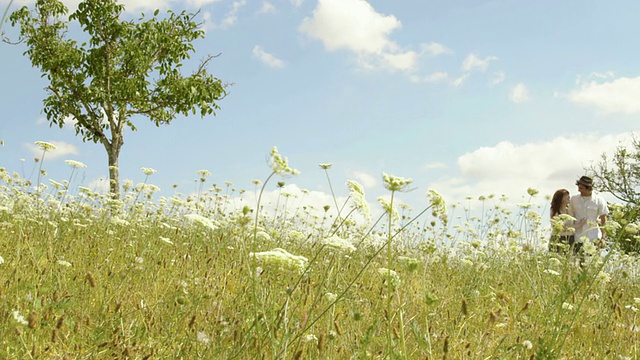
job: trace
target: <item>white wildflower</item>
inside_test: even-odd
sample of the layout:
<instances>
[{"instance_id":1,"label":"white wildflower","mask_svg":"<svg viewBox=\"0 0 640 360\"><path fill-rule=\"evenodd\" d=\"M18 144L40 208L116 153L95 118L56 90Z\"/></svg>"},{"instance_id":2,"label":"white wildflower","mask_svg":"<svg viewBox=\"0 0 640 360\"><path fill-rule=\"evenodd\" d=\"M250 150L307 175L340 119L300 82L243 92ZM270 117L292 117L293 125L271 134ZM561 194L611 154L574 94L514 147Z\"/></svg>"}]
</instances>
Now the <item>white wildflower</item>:
<instances>
[{"instance_id":1,"label":"white wildflower","mask_svg":"<svg viewBox=\"0 0 640 360\"><path fill-rule=\"evenodd\" d=\"M74 168L86 168L87 166L83 163L78 161L72 160L65 160L65 163L69 165Z\"/></svg>"},{"instance_id":2,"label":"white wildflower","mask_svg":"<svg viewBox=\"0 0 640 360\"><path fill-rule=\"evenodd\" d=\"M399 276L396 271L390 269L384 268L379 268L378 271L379 274L386 278L390 281L392 285L396 286L401 284L401 280Z\"/></svg>"},{"instance_id":3,"label":"white wildflower","mask_svg":"<svg viewBox=\"0 0 640 360\"><path fill-rule=\"evenodd\" d=\"M203 344L209 344L210 340L209 336L204 332L200 331L198 332L197 333L197 341Z\"/></svg>"},{"instance_id":4,"label":"white wildflower","mask_svg":"<svg viewBox=\"0 0 640 360\"><path fill-rule=\"evenodd\" d=\"M270 165L274 173L281 175L287 175L285 174L295 175L299 174L299 171L290 167L289 167L287 158L280 155L276 146L274 146L270 154Z\"/></svg>"},{"instance_id":5,"label":"white wildflower","mask_svg":"<svg viewBox=\"0 0 640 360\"><path fill-rule=\"evenodd\" d=\"M387 174L383 172L383 179L384 187L388 190L401 192L409 190L409 186L412 182L412 178L404 178Z\"/></svg>"},{"instance_id":6,"label":"white wildflower","mask_svg":"<svg viewBox=\"0 0 640 360\"><path fill-rule=\"evenodd\" d=\"M159 239L164 242L171 245L175 244L170 240L171 239L165 237L159 236Z\"/></svg>"},{"instance_id":7,"label":"white wildflower","mask_svg":"<svg viewBox=\"0 0 640 360\"><path fill-rule=\"evenodd\" d=\"M12 315L15 321L22 325L28 325L28 321L16 310L12 310Z\"/></svg>"},{"instance_id":8,"label":"white wildflower","mask_svg":"<svg viewBox=\"0 0 640 360\"><path fill-rule=\"evenodd\" d=\"M347 252L352 252L356 250L355 246L347 239L342 238L336 235L326 238L322 239L321 242L322 244L335 249L340 250Z\"/></svg>"},{"instance_id":9,"label":"white wildflower","mask_svg":"<svg viewBox=\"0 0 640 360\"><path fill-rule=\"evenodd\" d=\"M550 269L546 269L542 272L556 276L559 276L560 274L560 273L554 270Z\"/></svg>"},{"instance_id":10,"label":"white wildflower","mask_svg":"<svg viewBox=\"0 0 640 360\"><path fill-rule=\"evenodd\" d=\"M331 303L335 302L337 298L337 294L329 292L328 292L324 294L324 298L330 303Z\"/></svg>"},{"instance_id":11,"label":"white wildflower","mask_svg":"<svg viewBox=\"0 0 640 360\"><path fill-rule=\"evenodd\" d=\"M283 268L287 268L296 270L300 273L304 272L308 263L307 257L294 255L281 248L275 248L273 250L255 253L251 252L249 256L266 265L274 265Z\"/></svg>"},{"instance_id":12,"label":"white wildflower","mask_svg":"<svg viewBox=\"0 0 640 360\"><path fill-rule=\"evenodd\" d=\"M217 227L215 226L211 220L203 216L196 214L189 214L184 216L192 222L198 223L212 230L216 230Z\"/></svg>"},{"instance_id":13,"label":"white wildflower","mask_svg":"<svg viewBox=\"0 0 640 360\"><path fill-rule=\"evenodd\" d=\"M5 261L1 255L0 258L0 264L4 264Z\"/></svg>"},{"instance_id":14,"label":"white wildflower","mask_svg":"<svg viewBox=\"0 0 640 360\"><path fill-rule=\"evenodd\" d=\"M527 340L524 340L522 344L524 348L528 349L526 350L531 350L533 347L533 345L531 341Z\"/></svg>"},{"instance_id":15,"label":"white wildflower","mask_svg":"<svg viewBox=\"0 0 640 360\"><path fill-rule=\"evenodd\" d=\"M305 342L317 342L318 340L318 338L313 334L307 334L304 339Z\"/></svg>"},{"instance_id":16,"label":"white wildflower","mask_svg":"<svg viewBox=\"0 0 640 360\"><path fill-rule=\"evenodd\" d=\"M60 265L67 267L71 267L73 265L69 262L64 260L59 260L56 262Z\"/></svg>"},{"instance_id":17,"label":"white wildflower","mask_svg":"<svg viewBox=\"0 0 640 360\"><path fill-rule=\"evenodd\" d=\"M259 241L263 242L270 241L271 239L270 235L264 231L258 231L256 234L256 240Z\"/></svg>"},{"instance_id":18,"label":"white wildflower","mask_svg":"<svg viewBox=\"0 0 640 360\"><path fill-rule=\"evenodd\" d=\"M574 306L572 304L565 302L562 305L562 309L567 310L573 310Z\"/></svg>"},{"instance_id":19,"label":"white wildflower","mask_svg":"<svg viewBox=\"0 0 640 360\"><path fill-rule=\"evenodd\" d=\"M142 167L141 169L144 174L148 176L153 174L156 173L156 170L152 168Z\"/></svg>"},{"instance_id":20,"label":"white wildflower","mask_svg":"<svg viewBox=\"0 0 640 360\"><path fill-rule=\"evenodd\" d=\"M49 143L42 141L36 141L35 144L36 145L42 149L43 151L54 150L56 149L56 146L50 143Z\"/></svg>"}]
</instances>

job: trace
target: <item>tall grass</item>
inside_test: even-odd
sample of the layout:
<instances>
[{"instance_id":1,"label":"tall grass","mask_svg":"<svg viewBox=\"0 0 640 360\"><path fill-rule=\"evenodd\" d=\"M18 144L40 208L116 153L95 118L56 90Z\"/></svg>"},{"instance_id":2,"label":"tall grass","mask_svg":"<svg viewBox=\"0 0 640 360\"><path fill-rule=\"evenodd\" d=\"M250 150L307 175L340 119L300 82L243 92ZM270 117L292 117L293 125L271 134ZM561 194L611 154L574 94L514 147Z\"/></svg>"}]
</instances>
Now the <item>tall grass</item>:
<instances>
[{"instance_id":1,"label":"tall grass","mask_svg":"<svg viewBox=\"0 0 640 360\"><path fill-rule=\"evenodd\" d=\"M578 266L573 258L545 252L546 241L539 217L546 211L523 204L511 215L504 198L486 197L447 207L434 190L424 196L425 207L417 212L383 200L383 215L375 221L364 221L370 214L363 189L354 182L347 183L351 195L345 204L330 203L341 210L338 217L317 216L311 207L293 207L283 198L276 212L267 211L260 203L239 207L233 206L245 195L245 191L226 192L214 185L206 192L204 174L196 196L153 199L158 190L148 183L124 185L122 201L81 186L71 190L69 181L50 188L43 182L34 187L28 180L0 168L0 357L5 358L162 358L287 359L390 358L398 359L487 358L540 359L573 358L638 359L637 310L640 306L637 259L612 251L605 257L593 252ZM265 183L254 181L258 198L274 176L295 173L275 151ZM477 201L486 208L476 217L470 209ZM390 194L403 189L394 186L397 177L388 177ZM328 167L321 166L330 182Z\"/></svg>"}]
</instances>

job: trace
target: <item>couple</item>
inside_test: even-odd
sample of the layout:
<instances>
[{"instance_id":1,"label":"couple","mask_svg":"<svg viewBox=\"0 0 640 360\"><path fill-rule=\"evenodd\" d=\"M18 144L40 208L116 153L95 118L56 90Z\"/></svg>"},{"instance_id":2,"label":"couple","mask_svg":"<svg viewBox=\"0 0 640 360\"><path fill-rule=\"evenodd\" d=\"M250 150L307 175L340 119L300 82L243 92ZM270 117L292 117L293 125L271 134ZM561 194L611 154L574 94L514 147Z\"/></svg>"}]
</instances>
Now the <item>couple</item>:
<instances>
[{"instance_id":1,"label":"couple","mask_svg":"<svg viewBox=\"0 0 640 360\"><path fill-rule=\"evenodd\" d=\"M593 181L590 177L582 176L576 183L579 194L570 197L569 191L565 189L556 190L552 199L550 213L552 221L552 233L549 245L549 251L564 252L566 248L573 249L574 254L578 253L583 243L582 238L585 237L600 247L604 247L606 234L602 228L605 224L607 215L609 211L606 201L601 197L593 193Z\"/></svg>"}]
</instances>

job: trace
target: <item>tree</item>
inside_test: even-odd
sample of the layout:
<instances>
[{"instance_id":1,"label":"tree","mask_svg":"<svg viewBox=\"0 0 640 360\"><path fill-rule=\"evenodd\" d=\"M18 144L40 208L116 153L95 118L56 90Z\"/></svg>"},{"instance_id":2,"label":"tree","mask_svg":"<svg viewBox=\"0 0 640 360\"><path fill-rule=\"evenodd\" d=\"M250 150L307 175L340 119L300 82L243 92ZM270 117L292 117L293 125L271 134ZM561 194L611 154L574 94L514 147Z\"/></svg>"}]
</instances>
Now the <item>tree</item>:
<instances>
[{"instance_id":1,"label":"tree","mask_svg":"<svg viewBox=\"0 0 640 360\"><path fill-rule=\"evenodd\" d=\"M616 198L626 203L629 203L635 206L640 206L640 141L633 135L630 149L622 145L618 146L612 156L608 156L606 153L602 155L601 161L597 164L590 167L589 172L593 174L596 189L602 192L606 192L611 194Z\"/></svg>"},{"instance_id":2,"label":"tree","mask_svg":"<svg viewBox=\"0 0 640 360\"><path fill-rule=\"evenodd\" d=\"M74 122L76 135L81 135L84 140L102 144L107 152L111 195L119 198L119 175L118 164L125 128L136 129L132 118L139 116L146 117L158 126L170 123L179 114L186 115L199 113L203 117L220 108L216 103L227 94L221 81L207 72L207 65L215 56L208 55L190 76L183 76L180 71L184 61L195 51L192 42L205 35L194 20L197 14L168 12L166 17L160 19L158 9L149 20L142 15L138 22L123 19L124 6L113 0L84 0L78 5L78 9L64 20L69 10L59 0L37 0L33 10L23 7L10 15L11 25L20 27L20 42L26 42L26 53L34 67L38 67L50 83L46 88L48 95L43 101L45 114L50 124L61 127L67 122ZM76 21L87 36L86 43L67 38L69 25Z\"/></svg>"},{"instance_id":3,"label":"tree","mask_svg":"<svg viewBox=\"0 0 640 360\"><path fill-rule=\"evenodd\" d=\"M640 141L633 135L630 146L619 145L611 156L604 153L601 157L601 161L587 169L594 179L594 185L598 191L610 193L623 204L609 204L610 213L609 217L621 226L614 239L620 250L626 253L640 253L640 233L638 229L640 222Z\"/></svg>"}]
</instances>

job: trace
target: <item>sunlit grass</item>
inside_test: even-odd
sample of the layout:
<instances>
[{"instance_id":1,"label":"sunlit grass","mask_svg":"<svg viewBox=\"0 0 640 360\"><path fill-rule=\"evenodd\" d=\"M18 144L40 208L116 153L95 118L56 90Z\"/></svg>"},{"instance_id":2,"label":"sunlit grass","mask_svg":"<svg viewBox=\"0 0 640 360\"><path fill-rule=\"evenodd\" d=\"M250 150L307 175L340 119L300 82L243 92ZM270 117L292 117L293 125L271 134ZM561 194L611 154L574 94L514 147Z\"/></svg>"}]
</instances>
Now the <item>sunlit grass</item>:
<instances>
[{"instance_id":1,"label":"sunlit grass","mask_svg":"<svg viewBox=\"0 0 640 360\"><path fill-rule=\"evenodd\" d=\"M275 210L266 210L260 203L234 206L248 192L208 184L206 172L199 172L199 190L191 196L157 197L158 189L151 184L153 169L141 169L149 177L140 185L125 181L121 201L73 183L74 163L68 180L46 182L40 161L37 184L0 169L0 311L0 354L4 358L256 358L281 359L404 358L408 359L441 358L638 358L637 344L640 327L635 317L640 304L637 258L612 251L605 257L596 254L585 256L580 267L575 259L545 252L547 240L540 219L545 210L525 204L507 207L508 199L485 196L448 207L434 190L424 195L424 210L384 201L381 218L371 219L363 188L353 181L345 185L352 194L343 205L334 200L337 217L310 206L293 207L283 192ZM250 190L258 199L273 176L296 173L274 149L270 172ZM386 175L391 195L411 180ZM330 183L330 165L320 164Z\"/></svg>"}]
</instances>

